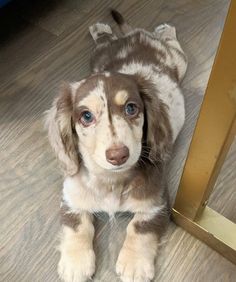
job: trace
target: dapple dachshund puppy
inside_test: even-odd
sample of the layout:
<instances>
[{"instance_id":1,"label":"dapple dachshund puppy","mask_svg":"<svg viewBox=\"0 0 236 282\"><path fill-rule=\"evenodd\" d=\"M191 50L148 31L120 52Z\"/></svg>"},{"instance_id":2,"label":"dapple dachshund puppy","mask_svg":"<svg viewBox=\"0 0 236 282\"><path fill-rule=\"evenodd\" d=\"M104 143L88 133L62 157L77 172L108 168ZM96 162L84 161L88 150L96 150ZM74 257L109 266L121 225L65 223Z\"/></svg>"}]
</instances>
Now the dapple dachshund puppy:
<instances>
[{"instance_id":1,"label":"dapple dachshund puppy","mask_svg":"<svg viewBox=\"0 0 236 282\"><path fill-rule=\"evenodd\" d=\"M59 250L61 255L58 267L58 272L61 279L67 282L81 282L91 278L95 271L95 254L93 248L94 229L93 214L102 211L112 215L118 212L130 212L134 215L127 228L127 234L116 264L116 271L122 281L151 281L154 277L154 263L160 238L168 223L169 216L168 193L165 181L165 165L175 141L184 123L185 117L184 99L179 85L185 74L187 66L186 57L176 37L175 28L166 24L160 25L152 33L141 29L132 29L118 12L113 10L112 15L124 35L118 39L109 25L100 23L95 24L89 28L96 45L91 61L91 75L80 81L64 84L47 115L47 125L50 142L60 162L65 175L61 212L62 227Z\"/></svg>"}]
</instances>

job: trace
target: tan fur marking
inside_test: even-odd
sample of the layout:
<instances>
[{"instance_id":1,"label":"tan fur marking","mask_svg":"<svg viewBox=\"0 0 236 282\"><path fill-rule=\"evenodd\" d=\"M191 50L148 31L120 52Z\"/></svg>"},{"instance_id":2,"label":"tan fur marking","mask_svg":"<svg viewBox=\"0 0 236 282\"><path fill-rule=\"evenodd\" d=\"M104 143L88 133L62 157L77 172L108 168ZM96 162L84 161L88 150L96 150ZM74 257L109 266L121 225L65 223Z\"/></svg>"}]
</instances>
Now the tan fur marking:
<instances>
[{"instance_id":1,"label":"tan fur marking","mask_svg":"<svg viewBox=\"0 0 236 282\"><path fill-rule=\"evenodd\" d=\"M116 104L120 106L125 104L126 100L127 102L128 95L127 91L123 90L121 90L117 92L115 96L114 101Z\"/></svg>"}]
</instances>

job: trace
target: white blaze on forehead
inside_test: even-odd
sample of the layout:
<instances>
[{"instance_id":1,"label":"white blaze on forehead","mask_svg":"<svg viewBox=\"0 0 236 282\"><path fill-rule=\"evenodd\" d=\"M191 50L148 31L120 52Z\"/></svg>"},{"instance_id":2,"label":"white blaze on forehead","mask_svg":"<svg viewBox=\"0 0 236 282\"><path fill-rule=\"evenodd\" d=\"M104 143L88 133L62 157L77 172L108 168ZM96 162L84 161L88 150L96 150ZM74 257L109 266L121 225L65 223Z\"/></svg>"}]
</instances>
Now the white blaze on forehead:
<instances>
[{"instance_id":1,"label":"white blaze on forehead","mask_svg":"<svg viewBox=\"0 0 236 282\"><path fill-rule=\"evenodd\" d=\"M123 90L121 90L117 92L115 96L114 101L117 105L124 105L128 98L128 94L127 91Z\"/></svg>"},{"instance_id":2,"label":"white blaze on forehead","mask_svg":"<svg viewBox=\"0 0 236 282\"><path fill-rule=\"evenodd\" d=\"M101 80L99 80L96 87L88 93L88 95L82 99L79 103L79 106L85 106L92 110L93 112L97 112L101 111L103 107L105 107L107 103L106 98L106 96L104 90L104 82Z\"/></svg>"}]
</instances>

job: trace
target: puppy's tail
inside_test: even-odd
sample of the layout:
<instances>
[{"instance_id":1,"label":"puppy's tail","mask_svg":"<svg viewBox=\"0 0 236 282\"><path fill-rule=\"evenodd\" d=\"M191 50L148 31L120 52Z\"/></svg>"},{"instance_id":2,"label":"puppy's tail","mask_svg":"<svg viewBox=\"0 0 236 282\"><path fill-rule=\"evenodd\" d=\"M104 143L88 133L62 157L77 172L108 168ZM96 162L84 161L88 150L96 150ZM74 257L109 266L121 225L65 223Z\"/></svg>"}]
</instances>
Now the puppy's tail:
<instances>
[{"instance_id":1,"label":"puppy's tail","mask_svg":"<svg viewBox=\"0 0 236 282\"><path fill-rule=\"evenodd\" d=\"M126 22L121 14L117 11L113 9L111 9L111 13L112 17L114 20L118 25L123 34L126 34L133 30L131 26Z\"/></svg>"}]
</instances>

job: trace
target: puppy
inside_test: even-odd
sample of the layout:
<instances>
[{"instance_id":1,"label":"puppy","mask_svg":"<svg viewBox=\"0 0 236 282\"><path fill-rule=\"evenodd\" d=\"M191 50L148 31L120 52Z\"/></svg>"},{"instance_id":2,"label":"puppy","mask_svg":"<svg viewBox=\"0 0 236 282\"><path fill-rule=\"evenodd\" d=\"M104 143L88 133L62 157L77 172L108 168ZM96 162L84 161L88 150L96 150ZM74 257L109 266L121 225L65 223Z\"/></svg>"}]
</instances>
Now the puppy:
<instances>
[{"instance_id":1,"label":"puppy","mask_svg":"<svg viewBox=\"0 0 236 282\"><path fill-rule=\"evenodd\" d=\"M177 136L183 125L185 117L184 100L179 85L185 74L187 65L186 57L176 37L175 28L166 24L159 26L151 33L141 29L132 29L117 11L112 11L112 15L125 36L117 38L108 25L100 23L91 26L89 30L96 44L95 50L91 60L91 75L78 82L64 84L47 117L47 124L50 142L60 162L65 175L61 213L62 230L59 248L61 255L58 267L58 272L61 279L67 282L87 281L95 272L95 256L93 248L94 229L93 222L93 213L103 211L111 215L117 212L130 212L135 215L128 225L126 238L117 260L116 271L123 281L151 281L154 276L154 263L157 251L158 243L167 225L169 216L168 194L164 175L165 165Z\"/></svg>"}]
</instances>

